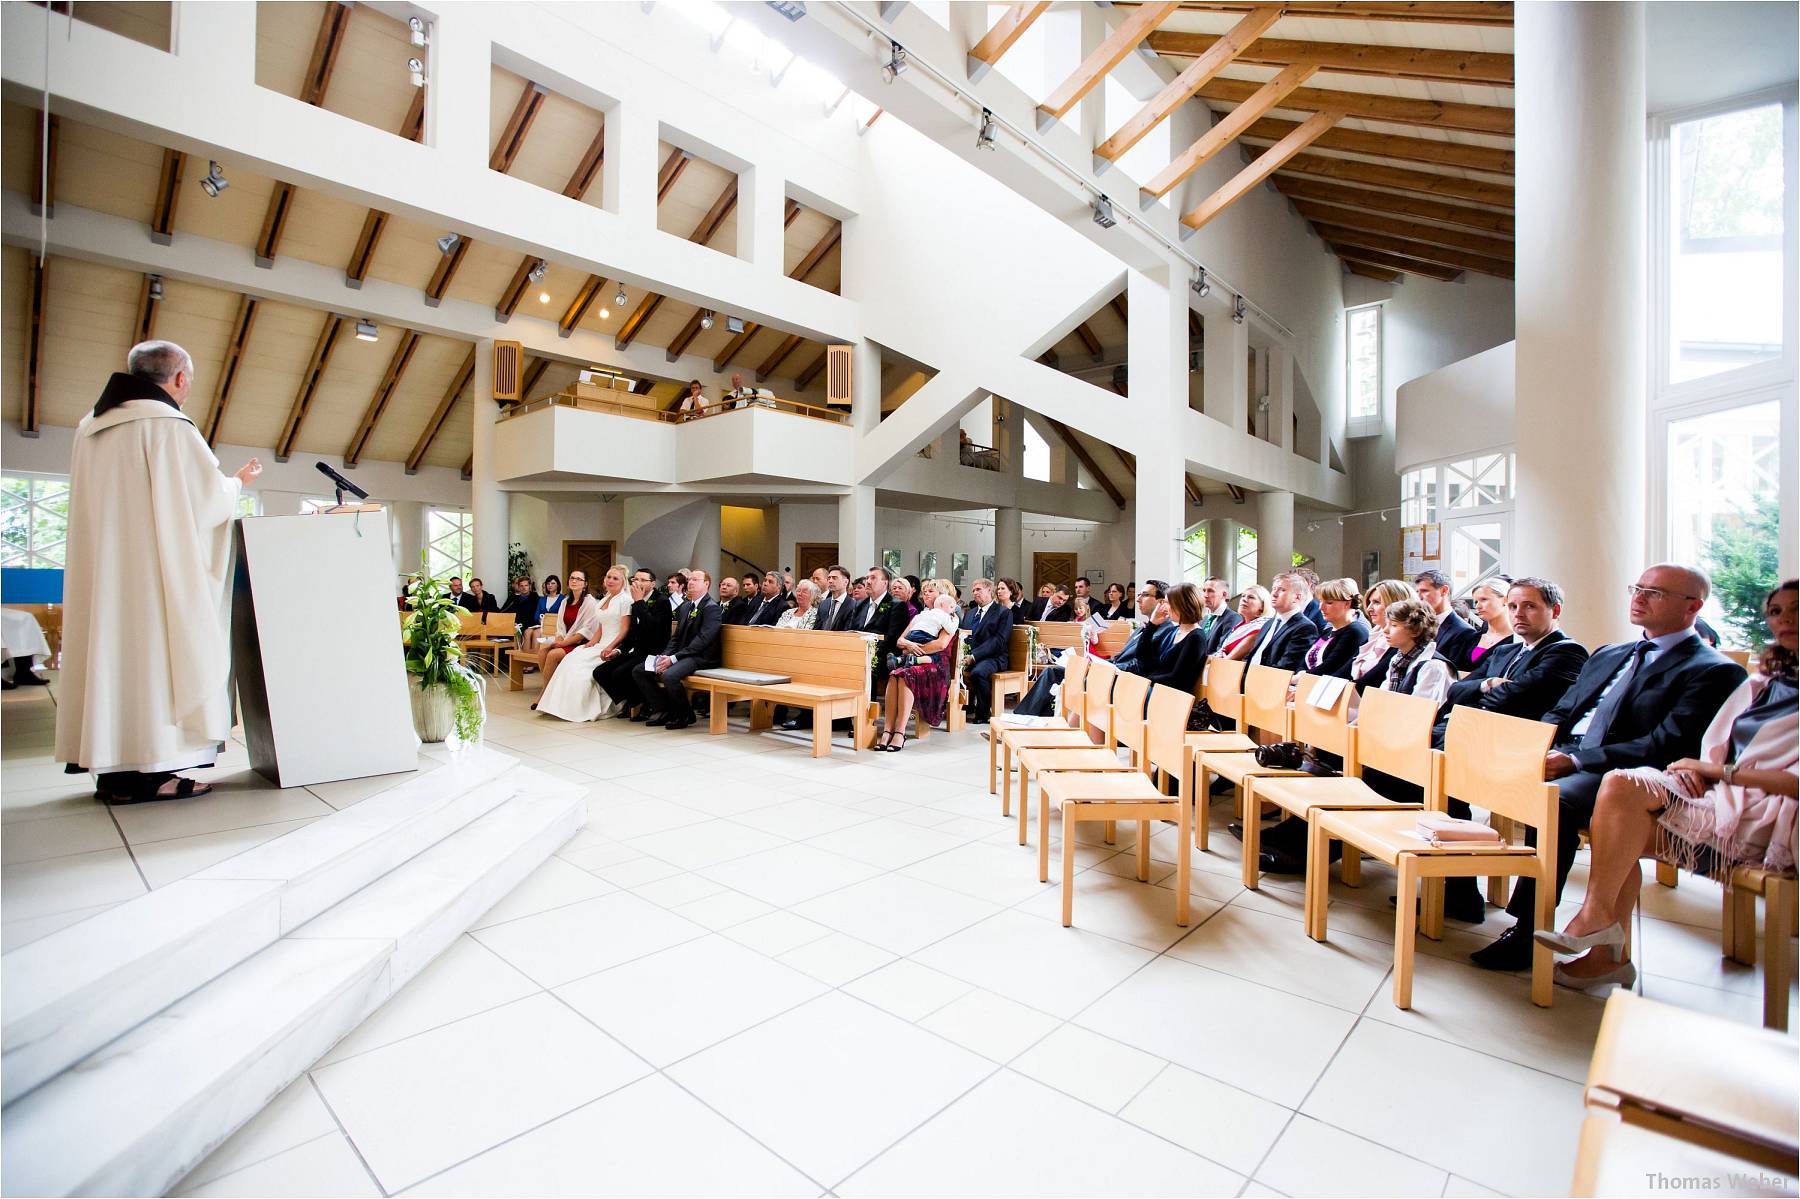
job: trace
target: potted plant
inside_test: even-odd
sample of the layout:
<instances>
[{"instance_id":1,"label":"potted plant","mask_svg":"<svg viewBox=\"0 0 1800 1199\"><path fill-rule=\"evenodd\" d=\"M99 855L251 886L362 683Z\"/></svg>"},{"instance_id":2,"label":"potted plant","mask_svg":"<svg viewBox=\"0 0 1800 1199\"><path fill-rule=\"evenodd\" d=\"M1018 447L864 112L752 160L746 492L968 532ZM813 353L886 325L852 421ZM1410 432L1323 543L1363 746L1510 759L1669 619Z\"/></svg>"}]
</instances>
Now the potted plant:
<instances>
[{"instance_id":1,"label":"potted plant","mask_svg":"<svg viewBox=\"0 0 1800 1199\"><path fill-rule=\"evenodd\" d=\"M457 639L460 628L460 608L448 593L447 582L422 569L409 583L406 601L409 613L404 623L407 671L417 680L411 696L415 729L422 741L430 743L443 742L453 733L462 742L479 738L485 718L481 679L462 662L463 653Z\"/></svg>"}]
</instances>

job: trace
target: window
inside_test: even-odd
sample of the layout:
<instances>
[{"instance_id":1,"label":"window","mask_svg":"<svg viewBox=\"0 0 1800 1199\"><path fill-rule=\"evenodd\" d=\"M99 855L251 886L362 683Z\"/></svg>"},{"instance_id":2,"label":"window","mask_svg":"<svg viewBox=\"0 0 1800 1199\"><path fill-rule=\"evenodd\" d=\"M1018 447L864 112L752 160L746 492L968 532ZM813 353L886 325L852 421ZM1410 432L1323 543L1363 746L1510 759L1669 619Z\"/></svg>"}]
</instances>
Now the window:
<instances>
[{"instance_id":1,"label":"window","mask_svg":"<svg viewBox=\"0 0 1800 1199\"><path fill-rule=\"evenodd\" d=\"M308 496L301 499L300 504L300 514L305 515L317 514L330 511L337 506L335 498L329 497Z\"/></svg>"},{"instance_id":2,"label":"window","mask_svg":"<svg viewBox=\"0 0 1800 1199\"><path fill-rule=\"evenodd\" d=\"M471 513L458 510L433 508L429 511L427 523L427 569L435 577L459 576L468 577L472 567L473 522Z\"/></svg>"},{"instance_id":3,"label":"window","mask_svg":"<svg viewBox=\"0 0 1800 1199\"><path fill-rule=\"evenodd\" d=\"M1435 466L1407 472L1402 475L1401 523L1407 527L1435 522L1437 515L1437 489L1438 471Z\"/></svg>"},{"instance_id":4,"label":"window","mask_svg":"<svg viewBox=\"0 0 1800 1199\"><path fill-rule=\"evenodd\" d=\"M1205 526L1202 524L1191 531L1184 539L1182 553L1182 581L1203 585L1207 576L1207 539Z\"/></svg>"},{"instance_id":5,"label":"window","mask_svg":"<svg viewBox=\"0 0 1800 1199\"><path fill-rule=\"evenodd\" d=\"M1445 507L1452 509L1482 507L1503 503L1512 498L1510 479L1511 454L1491 454L1446 464L1444 468L1443 492Z\"/></svg>"},{"instance_id":6,"label":"window","mask_svg":"<svg viewBox=\"0 0 1800 1199\"><path fill-rule=\"evenodd\" d=\"M1050 446L1028 420L1021 420L1019 427L1022 431L1023 449L1023 473L1026 478L1042 481L1050 481Z\"/></svg>"},{"instance_id":7,"label":"window","mask_svg":"<svg viewBox=\"0 0 1800 1199\"><path fill-rule=\"evenodd\" d=\"M1702 614L1730 645L1741 647L1761 643L1765 636L1760 609L1762 595L1778 581L1780 402L1769 401L1667 422L1668 522L1666 533L1669 559L1700 564L1712 575L1716 587Z\"/></svg>"},{"instance_id":8,"label":"window","mask_svg":"<svg viewBox=\"0 0 1800 1199\"><path fill-rule=\"evenodd\" d=\"M6 477L0 483L3 500L0 504L0 528L3 532L4 548L0 552L0 565L38 569L60 569L64 568L69 504L69 485L66 479Z\"/></svg>"},{"instance_id":9,"label":"window","mask_svg":"<svg viewBox=\"0 0 1800 1199\"><path fill-rule=\"evenodd\" d=\"M245 491L240 493L237 503L236 515L240 518L248 518L260 516L261 511L260 494L252 491Z\"/></svg>"},{"instance_id":10,"label":"window","mask_svg":"<svg viewBox=\"0 0 1800 1199\"><path fill-rule=\"evenodd\" d=\"M1348 437L1379 436L1382 430L1381 304L1373 304L1347 310L1346 369Z\"/></svg>"},{"instance_id":11,"label":"window","mask_svg":"<svg viewBox=\"0 0 1800 1199\"><path fill-rule=\"evenodd\" d=\"M1257 533L1254 529L1239 527L1237 531L1237 539L1233 565L1233 592L1241 592L1258 581Z\"/></svg>"}]
</instances>

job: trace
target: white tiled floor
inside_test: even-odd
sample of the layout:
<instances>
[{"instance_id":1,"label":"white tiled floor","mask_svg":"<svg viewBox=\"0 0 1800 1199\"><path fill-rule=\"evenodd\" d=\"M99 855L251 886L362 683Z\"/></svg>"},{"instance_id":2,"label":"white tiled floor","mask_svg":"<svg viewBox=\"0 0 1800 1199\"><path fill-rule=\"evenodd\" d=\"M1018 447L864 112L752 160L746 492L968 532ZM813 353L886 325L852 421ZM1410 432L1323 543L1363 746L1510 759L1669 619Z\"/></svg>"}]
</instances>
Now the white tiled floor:
<instances>
[{"instance_id":1,"label":"white tiled floor","mask_svg":"<svg viewBox=\"0 0 1800 1199\"><path fill-rule=\"evenodd\" d=\"M1390 1005L1392 876L1371 866L1360 890L1335 889L1330 942L1316 945L1300 933L1299 889L1288 879L1243 891L1223 806L1215 807L1212 852L1195 860L1191 926L1173 925L1173 831L1154 831L1150 883L1137 882L1130 826L1110 848L1088 827L1078 849L1074 929L1060 927L1060 899L985 790L986 746L977 734L938 735L901 753L812 760L798 737L668 733L614 720L574 727L527 711L533 693L491 692L488 741L532 766L589 786L590 825L180 1185L189 1194L695 1195L1086 1194L1538 1194L1567 1190L1584 1075L1601 1004L1560 989L1551 1010L1533 1008L1523 979L1475 971L1462 958L1508 923L1500 916L1421 945L1413 1011ZM389 787L402 776L278 792L250 773L238 746L209 777L220 793L186 804L105 810L49 760L52 694L10 692L1 708L5 947L20 945ZM1642 953L1650 995L1752 1022L1759 1018L1760 975L1718 958L1716 889L1687 878L1676 891L1647 885Z\"/></svg>"}]
</instances>

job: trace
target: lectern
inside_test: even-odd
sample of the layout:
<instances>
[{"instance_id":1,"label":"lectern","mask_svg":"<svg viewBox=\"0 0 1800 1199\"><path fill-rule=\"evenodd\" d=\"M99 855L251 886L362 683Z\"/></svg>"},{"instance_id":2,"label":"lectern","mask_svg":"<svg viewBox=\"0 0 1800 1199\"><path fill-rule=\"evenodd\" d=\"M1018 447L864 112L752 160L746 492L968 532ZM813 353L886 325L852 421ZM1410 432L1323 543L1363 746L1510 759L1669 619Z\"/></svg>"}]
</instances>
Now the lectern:
<instances>
[{"instance_id":1,"label":"lectern","mask_svg":"<svg viewBox=\"0 0 1800 1199\"><path fill-rule=\"evenodd\" d=\"M283 788L417 769L418 741L413 725L403 649L396 620L388 519L378 505L363 505L317 514L243 519L238 524L232 619L233 664L244 729L253 769Z\"/></svg>"}]
</instances>

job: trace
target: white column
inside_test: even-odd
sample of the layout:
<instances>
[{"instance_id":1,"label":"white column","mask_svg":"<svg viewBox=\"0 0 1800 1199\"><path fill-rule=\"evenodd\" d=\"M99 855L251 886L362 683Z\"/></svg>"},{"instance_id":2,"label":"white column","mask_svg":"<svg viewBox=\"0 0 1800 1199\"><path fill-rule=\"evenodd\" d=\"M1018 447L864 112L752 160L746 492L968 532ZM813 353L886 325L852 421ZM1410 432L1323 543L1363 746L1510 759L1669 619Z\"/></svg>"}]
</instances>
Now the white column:
<instances>
[{"instance_id":1,"label":"white column","mask_svg":"<svg viewBox=\"0 0 1800 1199\"><path fill-rule=\"evenodd\" d=\"M1562 622L1574 638L1590 646L1630 635L1623 589L1645 565L1645 412L1644 359L1645 143L1644 6L1634 0L1603 4L1549 2L1518 5L1515 28L1517 163L1516 397L1518 482L1511 559L1518 573L1546 576L1562 585L1568 597Z\"/></svg>"},{"instance_id":2,"label":"white column","mask_svg":"<svg viewBox=\"0 0 1800 1199\"><path fill-rule=\"evenodd\" d=\"M1224 518L1211 518L1206 521L1207 571L1209 575L1226 579L1229 583L1232 579L1232 567L1234 559L1236 534L1233 522Z\"/></svg>"},{"instance_id":3,"label":"white column","mask_svg":"<svg viewBox=\"0 0 1800 1199\"><path fill-rule=\"evenodd\" d=\"M770 167L753 167L740 173L736 208L737 230L737 257L752 262L759 270L779 276L785 273L785 183L779 172Z\"/></svg>"},{"instance_id":4,"label":"white column","mask_svg":"<svg viewBox=\"0 0 1800 1199\"><path fill-rule=\"evenodd\" d=\"M605 167L602 173L603 206L626 221L646 229L654 229L656 225L658 158L659 139L655 114L640 100L618 103L604 114L603 130Z\"/></svg>"},{"instance_id":5,"label":"white column","mask_svg":"<svg viewBox=\"0 0 1800 1199\"><path fill-rule=\"evenodd\" d=\"M851 424L859 439L873 432L881 423L881 357L879 347L873 342L865 340L854 344L852 363L852 397Z\"/></svg>"},{"instance_id":6,"label":"white column","mask_svg":"<svg viewBox=\"0 0 1800 1199\"><path fill-rule=\"evenodd\" d=\"M179 0L172 8L172 51L179 56L205 61L217 75L221 87L253 85L256 59L256 9L254 4L223 4L193 0Z\"/></svg>"},{"instance_id":7,"label":"white column","mask_svg":"<svg viewBox=\"0 0 1800 1199\"><path fill-rule=\"evenodd\" d=\"M859 485L838 500L838 546L839 560L855 574L866 571L876 563L877 549L875 531L875 488Z\"/></svg>"},{"instance_id":8,"label":"white column","mask_svg":"<svg viewBox=\"0 0 1800 1199\"><path fill-rule=\"evenodd\" d=\"M1004 507L995 509L994 543L995 571L997 576L1024 580L1024 559L1022 515L1020 508Z\"/></svg>"},{"instance_id":9,"label":"white column","mask_svg":"<svg viewBox=\"0 0 1800 1199\"><path fill-rule=\"evenodd\" d=\"M1271 586L1276 575L1291 568L1294 545L1294 495L1290 492L1272 490L1256 493L1257 519L1257 561L1259 580L1264 586Z\"/></svg>"},{"instance_id":10,"label":"white column","mask_svg":"<svg viewBox=\"0 0 1800 1199\"><path fill-rule=\"evenodd\" d=\"M1232 320L1228 311L1209 311L1202 312L1204 334L1203 371L1203 401L1205 414L1219 421L1234 432L1246 432L1248 412L1248 326Z\"/></svg>"},{"instance_id":11,"label":"white column","mask_svg":"<svg viewBox=\"0 0 1800 1199\"><path fill-rule=\"evenodd\" d=\"M465 11L458 5L441 5L432 25L431 45L426 48L396 46L394 70L404 71L407 50L427 61L426 141L438 151L470 165L485 165L490 157L490 84L492 72L492 44L487 32L489 15L474 9Z\"/></svg>"},{"instance_id":12,"label":"white column","mask_svg":"<svg viewBox=\"0 0 1800 1199\"><path fill-rule=\"evenodd\" d=\"M692 565L697 566L707 571L712 578L715 596L722 566L723 553L721 547L722 527L722 514L719 504L708 501L700 515Z\"/></svg>"},{"instance_id":13,"label":"white column","mask_svg":"<svg viewBox=\"0 0 1800 1199\"><path fill-rule=\"evenodd\" d=\"M395 501L388 504L394 547L397 574L403 576L413 574L421 569L421 554L424 548L427 504L417 501Z\"/></svg>"},{"instance_id":14,"label":"white column","mask_svg":"<svg viewBox=\"0 0 1800 1199\"><path fill-rule=\"evenodd\" d=\"M1137 463L1134 530L1133 577L1179 580L1181 572L1180 540L1186 521L1184 476L1186 463L1179 432L1187 418L1187 276L1184 268L1166 264L1154 276L1132 269L1127 275L1129 322L1127 354L1131 419L1125 422L1135 433Z\"/></svg>"},{"instance_id":15,"label":"white column","mask_svg":"<svg viewBox=\"0 0 1800 1199\"><path fill-rule=\"evenodd\" d=\"M510 529L510 498L497 482L495 455L495 427L500 411L492 396L493 342L483 340L476 343L476 359L473 377L473 402L471 488L474 544L472 570L491 589L505 577Z\"/></svg>"},{"instance_id":16,"label":"white column","mask_svg":"<svg viewBox=\"0 0 1800 1199\"><path fill-rule=\"evenodd\" d=\"M1269 412L1272 428L1271 441L1285 450L1294 451L1294 365L1292 352L1278 345L1267 352Z\"/></svg>"}]
</instances>

